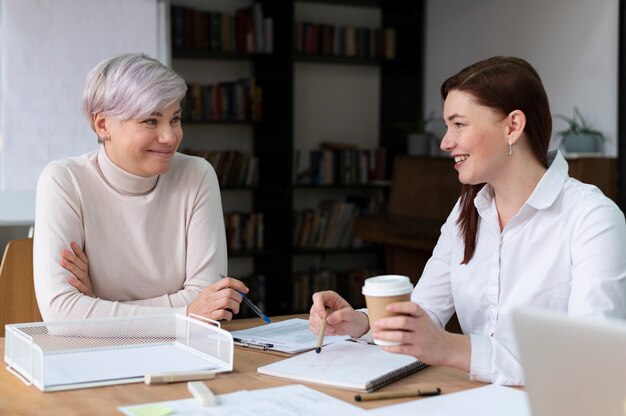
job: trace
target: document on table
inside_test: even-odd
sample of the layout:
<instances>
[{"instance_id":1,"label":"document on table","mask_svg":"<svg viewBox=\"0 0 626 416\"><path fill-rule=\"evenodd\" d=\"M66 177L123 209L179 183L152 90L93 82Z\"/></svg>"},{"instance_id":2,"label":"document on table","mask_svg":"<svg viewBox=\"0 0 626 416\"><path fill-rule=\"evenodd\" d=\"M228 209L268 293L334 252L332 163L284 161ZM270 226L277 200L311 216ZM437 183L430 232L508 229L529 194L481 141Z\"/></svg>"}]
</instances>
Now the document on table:
<instances>
[{"instance_id":1,"label":"document on table","mask_svg":"<svg viewBox=\"0 0 626 416\"><path fill-rule=\"evenodd\" d=\"M295 384L286 386L248 391L246 390L217 396L218 405L210 407L203 407L194 399L187 399L152 403L134 406L118 407L123 414L130 416L183 415L192 416L317 416L339 415L346 416L364 416L369 415L365 410L302 385Z\"/></svg>"},{"instance_id":2,"label":"document on table","mask_svg":"<svg viewBox=\"0 0 626 416\"><path fill-rule=\"evenodd\" d=\"M495 385L486 386L451 394L444 394L440 396L425 398L390 406L382 407L371 410L369 414L375 416L413 415L428 416L455 416L459 415L470 416L531 416L526 392L507 387Z\"/></svg>"},{"instance_id":3,"label":"document on table","mask_svg":"<svg viewBox=\"0 0 626 416\"><path fill-rule=\"evenodd\" d=\"M271 350L294 354L300 352L314 349L317 345L317 335L310 332L308 321L303 319L295 318L283 321L232 332L231 333L235 341L246 344L257 345L272 344ZM351 338L348 336L326 336L324 339L324 345Z\"/></svg>"},{"instance_id":4,"label":"document on table","mask_svg":"<svg viewBox=\"0 0 626 416\"><path fill-rule=\"evenodd\" d=\"M52 354L44 357L44 384L48 387L75 385L112 380L120 380L138 378L143 378L145 374L174 371L186 371L209 370L217 368L214 364L190 352L172 345L152 345L113 349L99 349L68 354Z\"/></svg>"}]
</instances>

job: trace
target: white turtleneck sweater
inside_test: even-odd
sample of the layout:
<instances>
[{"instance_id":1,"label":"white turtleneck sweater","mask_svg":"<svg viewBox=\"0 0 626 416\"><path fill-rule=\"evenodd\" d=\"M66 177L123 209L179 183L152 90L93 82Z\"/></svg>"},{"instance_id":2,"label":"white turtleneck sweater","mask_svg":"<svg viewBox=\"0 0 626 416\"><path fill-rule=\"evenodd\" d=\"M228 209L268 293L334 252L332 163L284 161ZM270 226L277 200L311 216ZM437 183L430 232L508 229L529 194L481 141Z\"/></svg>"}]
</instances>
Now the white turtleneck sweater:
<instances>
[{"instance_id":1,"label":"white turtleneck sweater","mask_svg":"<svg viewBox=\"0 0 626 416\"><path fill-rule=\"evenodd\" d=\"M37 184L34 248L34 276L37 299L44 321L168 312L185 313L187 307L208 285L217 281L220 273L227 274L226 240L219 185L214 169L204 159L178 154L174 156L170 170L165 174L147 178L129 173L114 165L102 148L82 156L49 163L43 171ZM69 272L60 265L62 249L70 250L72 240L83 248L89 260L89 274L96 298L83 295L68 283Z\"/></svg>"}]
</instances>

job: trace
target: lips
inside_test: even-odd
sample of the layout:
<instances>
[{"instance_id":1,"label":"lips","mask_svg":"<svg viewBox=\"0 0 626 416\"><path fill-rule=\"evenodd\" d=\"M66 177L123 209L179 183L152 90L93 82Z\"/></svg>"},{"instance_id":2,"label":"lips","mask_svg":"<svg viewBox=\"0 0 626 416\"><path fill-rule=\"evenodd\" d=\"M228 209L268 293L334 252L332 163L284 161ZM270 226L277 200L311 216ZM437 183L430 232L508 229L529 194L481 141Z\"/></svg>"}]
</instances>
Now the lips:
<instances>
[{"instance_id":1,"label":"lips","mask_svg":"<svg viewBox=\"0 0 626 416\"><path fill-rule=\"evenodd\" d=\"M174 152L170 150L148 150L148 152L160 158L166 159L170 159L173 156Z\"/></svg>"}]
</instances>

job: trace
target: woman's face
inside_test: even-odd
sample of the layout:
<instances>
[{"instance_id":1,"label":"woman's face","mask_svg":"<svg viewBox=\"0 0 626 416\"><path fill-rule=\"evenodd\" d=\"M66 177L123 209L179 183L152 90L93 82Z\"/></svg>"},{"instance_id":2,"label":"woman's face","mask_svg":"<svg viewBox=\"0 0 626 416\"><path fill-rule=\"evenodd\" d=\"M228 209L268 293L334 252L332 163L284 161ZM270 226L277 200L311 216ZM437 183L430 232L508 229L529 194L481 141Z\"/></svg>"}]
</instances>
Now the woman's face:
<instances>
[{"instance_id":1,"label":"woman's face","mask_svg":"<svg viewBox=\"0 0 626 416\"><path fill-rule=\"evenodd\" d=\"M106 118L106 134L109 138L105 143L105 148L108 156L116 165L129 172L140 176L149 177L167 172L170 168L172 159L182 139L183 135L180 117L181 113L180 104L176 102L144 118L124 120Z\"/></svg>"},{"instance_id":2,"label":"woman's face","mask_svg":"<svg viewBox=\"0 0 626 416\"><path fill-rule=\"evenodd\" d=\"M443 116L447 127L447 131L441 142L441 150L450 152L455 161L454 167L459 172L459 181L464 184L493 183L498 177L504 173L508 156L507 125L507 118L487 107L479 105L471 94L453 89L448 94L444 104Z\"/></svg>"}]
</instances>

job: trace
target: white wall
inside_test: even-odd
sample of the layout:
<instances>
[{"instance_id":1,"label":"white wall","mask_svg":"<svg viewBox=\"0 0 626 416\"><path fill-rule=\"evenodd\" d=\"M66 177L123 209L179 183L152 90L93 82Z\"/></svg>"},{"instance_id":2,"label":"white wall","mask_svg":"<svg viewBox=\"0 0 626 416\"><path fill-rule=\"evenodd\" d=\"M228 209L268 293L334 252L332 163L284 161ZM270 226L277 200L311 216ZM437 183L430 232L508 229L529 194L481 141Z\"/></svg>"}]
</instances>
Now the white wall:
<instances>
[{"instance_id":1,"label":"white wall","mask_svg":"<svg viewBox=\"0 0 626 416\"><path fill-rule=\"evenodd\" d=\"M82 94L85 77L89 69L101 60L119 53L143 52L166 61L162 53L166 50L162 27L164 6L159 0L0 0L0 251L8 240L27 237L28 225L34 221L34 191L39 174L47 162L84 153L97 147L97 139L82 114Z\"/></svg>"},{"instance_id":2,"label":"white wall","mask_svg":"<svg viewBox=\"0 0 626 416\"><path fill-rule=\"evenodd\" d=\"M449 76L475 61L496 55L518 56L527 60L538 70L548 94L553 114L572 115L574 105L579 108L591 126L603 132L607 138L605 153L611 156L617 156L617 120L618 0L524 0L428 0L427 5L426 49L425 58L424 101L425 115L432 109L437 115L441 114L440 84ZM565 128L564 121L554 120L555 132Z\"/></svg>"},{"instance_id":3,"label":"white wall","mask_svg":"<svg viewBox=\"0 0 626 416\"><path fill-rule=\"evenodd\" d=\"M97 147L97 139L82 114L82 95L85 77L89 69L102 60L119 53L143 52L158 58L158 11L157 0L108 0L104 2L97 0L0 0L0 191L34 190L39 173L49 161L82 154Z\"/></svg>"}]
</instances>

